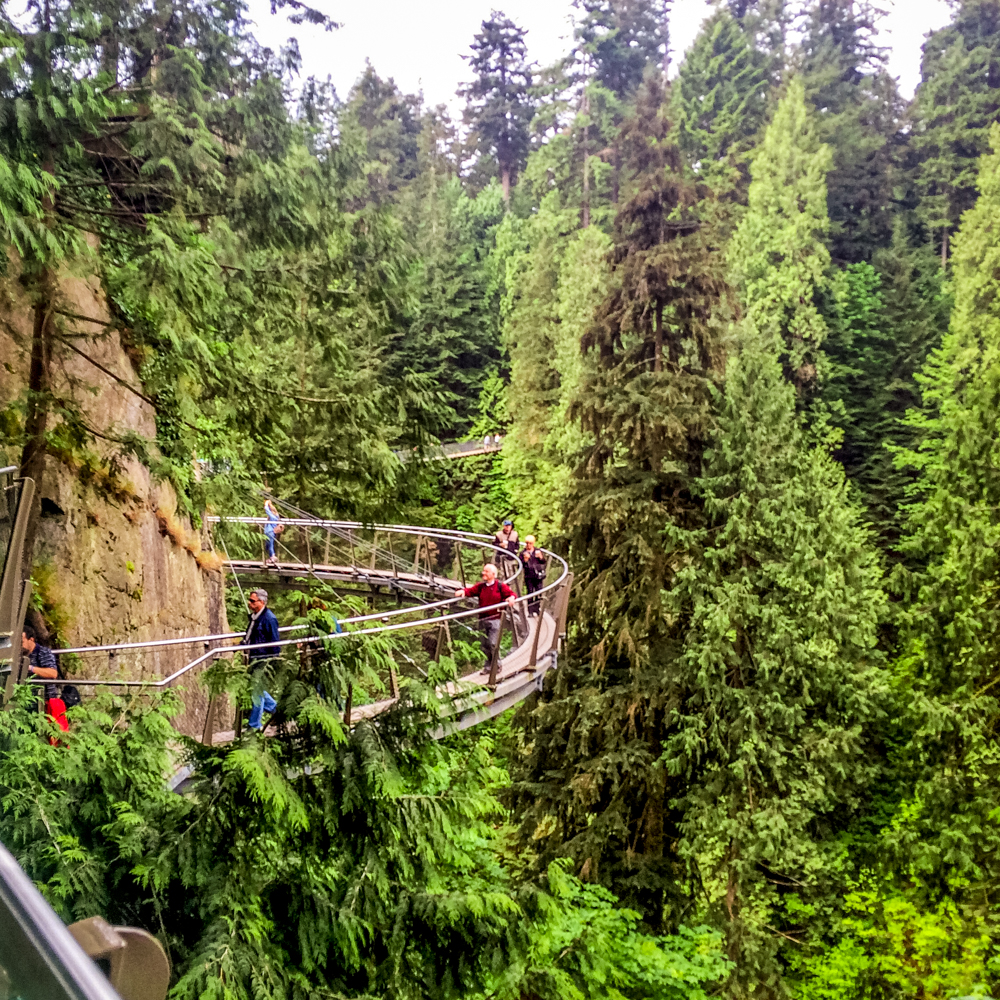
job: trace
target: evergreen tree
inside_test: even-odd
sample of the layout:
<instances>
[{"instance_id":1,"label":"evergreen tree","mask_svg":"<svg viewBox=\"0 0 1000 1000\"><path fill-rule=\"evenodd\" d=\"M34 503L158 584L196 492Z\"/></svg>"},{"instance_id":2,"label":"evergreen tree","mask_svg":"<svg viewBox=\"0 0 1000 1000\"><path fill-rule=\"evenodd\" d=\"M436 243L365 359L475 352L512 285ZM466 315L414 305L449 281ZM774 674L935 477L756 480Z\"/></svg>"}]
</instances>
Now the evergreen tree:
<instances>
[{"instance_id":1,"label":"evergreen tree","mask_svg":"<svg viewBox=\"0 0 1000 1000\"><path fill-rule=\"evenodd\" d=\"M575 30L579 52L585 59L596 81L619 97L624 97L633 93L641 82L648 66L660 66L665 73L669 40L668 23L669 0L574 0L574 6L583 14Z\"/></svg>"},{"instance_id":2,"label":"evergreen tree","mask_svg":"<svg viewBox=\"0 0 1000 1000\"><path fill-rule=\"evenodd\" d=\"M719 259L698 215L698 193L681 178L679 152L669 143L661 83L649 76L638 92L636 112L625 123L621 137L627 193L615 222L610 291L598 308L582 344L596 355L583 379L573 410L588 440L574 475L564 523L579 584L572 614L576 623L572 644L546 700L526 719L525 745L514 787L514 803L521 816L521 842L543 860L562 853L572 858L587 878L611 886L653 926L661 926L668 902L677 893L676 860L667 849L663 771L656 766L662 751L664 687L677 640L677 624L663 606L664 593L690 558L688 531L701 523L701 508L691 490L713 422L711 390L721 373L721 331L716 322L728 296Z\"/></svg>"},{"instance_id":3,"label":"evergreen tree","mask_svg":"<svg viewBox=\"0 0 1000 1000\"><path fill-rule=\"evenodd\" d=\"M372 198L378 202L394 199L402 188L416 177L418 172L418 148L421 129L419 99L412 95L402 95L392 79L383 81L368 62L364 71L351 90L341 116L354 122L365 134L365 169Z\"/></svg>"},{"instance_id":4,"label":"evergreen tree","mask_svg":"<svg viewBox=\"0 0 1000 1000\"><path fill-rule=\"evenodd\" d=\"M844 430L844 439L836 454L856 487L885 552L893 559L900 532L899 509L912 478L912 470L895 466L895 451L914 444L912 431L902 421L909 410L919 405L919 391L915 377L947 325L947 297L943 294L940 271L929 248L911 248L904 225L897 224L891 247L875 252L875 265L853 264L834 277L825 311L831 330L823 349L831 364L821 393L830 405L832 422Z\"/></svg>"},{"instance_id":5,"label":"evergreen tree","mask_svg":"<svg viewBox=\"0 0 1000 1000\"><path fill-rule=\"evenodd\" d=\"M844 264L870 260L875 249L889 245L892 231L892 198L894 142L903 108L894 83L885 70L885 51L876 45L878 10L867 0L818 0L810 6L802 42L802 76L808 99L815 110L818 138L830 146L834 159L828 179L828 209L830 220L830 250L835 261Z\"/></svg>"},{"instance_id":6,"label":"evergreen tree","mask_svg":"<svg viewBox=\"0 0 1000 1000\"><path fill-rule=\"evenodd\" d=\"M769 69L767 55L756 48L735 17L724 7L707 19L680 67L672 92L672 111L677 131L677 141L689 165L702 180L723 192L743 181L750 152L765 119L770 89Z\"/></svg>"},{"instance_id":7,"label":"evergreen tree","mask_svg":"<svg viewBox=\"0 0 1000 1000\"><path fill-rule=\"evenodd\" d=\"M729 253L734 279L741 292L748 321L763 333L778 335L784 344L783 359L787 374L799 390L814 389L823 359L819 349L828 331L817 304L817 295L826 285L830 257L824 241L828 231L826 176L831 164L831 151L818 140L813 114L806 104L803 84L797 77L791 81L753 161L748 210L731 241Z\"/></svg>"},{"instance_id":8,"label":"evergreen tree","mask_svg":"<svg viewBox=\"0 0 1000 1000\"><path fill-rule=\"evenodd\" d=\"M919 478L907 508L902 550L920 569L896 568L896 579L906 603L902 616L904 651L898 665L898 682L907 711L909 743L901 760L900 786L907 823L886 835L901 851L897 863L911 865L937 888L966 879L989 886L997 879L1000 844L992 817L1000 804L997 795L1000 754L996 736L1000 707L996 692L1000 646L1000 625L996 597L1000 583L1000 479L996 460L1000 361L1000 245L995 224L1000 216L1000 125L992 129L993 152L981 159L977 203L963 217L953 257L955 306L947 336L925 365L920 380L924 407L908 420L918 438L916 447L899 458L917 469Z\"/></svg>"},{"instance_id":9,"label":"evergreen tree","mask_svg":"<svg viewBox=\"0 0 1000 1000\"><path fill-rule=\"evenodd\" d=\"M942 263L947 263L949 239L961 217L975 202L978 159L988 151L990 128L1000 112L1000 4L995 0L962 0L956 4L953 23L929 36L923 48L921 77L912 112L915 123L911 142L917 159L915 182L920 196L919 213L927 228L937 236Z\"/></svg>"},{"instance_id":10,"label":"evergreen tree","mask_svg":"<svg viewBox=\"0 0 1000 1000\"><path fill-rule=\"evenodd\" d=\"M484 21L471 46L473 55L465 57L476 76L474 81L459 90L459 95L466 98L465 122L471 129L470 141L481 157L488 154L496 160L505 203L510 201L511 188L528 154L530 136L529 129L534 112L534 104L530 92L532 84L532 64L527 60L526 33L501 12L495 11Z\"/></svg>"},{"instance_id":11,"label":"evergreen tree","mask_svg":"<svg viewBox=\"0 0 1000 1000\"><path fill-rule=\"evenodd\" d=\"M861 807L879 766L866 745L874 721L881 715L886 685L876 649L876 629L886 610L878 561L848 495L844 474L823 442L810 442L797 415L793 388L785 381L778 358L782 342L745 324L738 357L728 367L724 405L705 473L696 486L707 510L699 557L682 570L670 596L676 619L683 623L683 647L668 671L663 700L667 838L687 865L686 880L693 893L704 893L706 912L725 929L731 958L736 962L731 995L779 992L781 968L777 958L787 940L803 933L782 886L794 886L799 906L808 907L826 896L826 877L841 849L838 837Z\"/></svg>"}]
</instances>

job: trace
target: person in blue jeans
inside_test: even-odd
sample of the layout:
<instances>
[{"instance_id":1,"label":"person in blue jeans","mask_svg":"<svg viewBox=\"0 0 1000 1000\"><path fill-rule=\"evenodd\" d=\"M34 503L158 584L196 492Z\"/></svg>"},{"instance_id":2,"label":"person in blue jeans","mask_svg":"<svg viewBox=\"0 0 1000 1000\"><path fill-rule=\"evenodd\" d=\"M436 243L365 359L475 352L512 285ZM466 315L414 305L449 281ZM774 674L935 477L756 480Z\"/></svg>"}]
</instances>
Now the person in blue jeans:
<instances>
[{"instance_id":1,"label":"person in blue jeans","mask_svg":"<svg viewBox=\"0 0 1000 1000\"><path fill-rule=\"evenodd\" d=\"M266 590L257 589L250 592L248 602L251 613L249 624L243 642L243 646L258 646L263 643L277 642L279 638L278 623L275 615L267 606L268 595ZM268 661L280 656L280 647L275 645L247 650L253 688L262 683L262 675ZM273 713L277 704L275 699L264 689L260 695L252 694L252 709L248 723L249 728L260 731L263 727L262 716L264 712Z\"/></svg>"},{"instance_id":2,"label":"person in blue jeans","mask_svg":"<svg viewBox=\"0 0 1000 1000\"><path fill-rule=\"evenodd\" d=\"M267 556L264 566L277 565L275 549L276 534L281 532L283 527L279 524L280 518L272 501L268 498L265 502L265 514L267 518L267 523L264 527Z\"/></svg>"}]
</instances>

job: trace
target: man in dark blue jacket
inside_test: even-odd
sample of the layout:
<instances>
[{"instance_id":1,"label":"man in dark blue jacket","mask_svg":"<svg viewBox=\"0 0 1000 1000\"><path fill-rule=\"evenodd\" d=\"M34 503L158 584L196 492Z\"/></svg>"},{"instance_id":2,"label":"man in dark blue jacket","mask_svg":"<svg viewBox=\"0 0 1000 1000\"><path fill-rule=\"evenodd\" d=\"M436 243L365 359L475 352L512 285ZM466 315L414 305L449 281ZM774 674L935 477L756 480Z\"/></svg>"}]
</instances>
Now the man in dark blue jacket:
<instances>
[{"instance_id":1,"label":"man in dark blue jacket","mask_svg":"<svg viewBox=\"0 0 1000 1000\"><path fill-rule=\"evenodd\" d=\"M252 614L243 642L243 646L258 646L247 651L254 690L263 684L262 676L268 660L278 657L281 651L279 646L260 646L264 643L277 642L279 638L278 623L275 615L267 606L268 595L266 590L258 589L250 592L248 603ZM252 696L252 709L248 723L249 728L259 730L263 729L262 720L263 712L272 713L276 707L276 700L264 689L259 695L255 690Z\"/></svg>"}]
</instances>

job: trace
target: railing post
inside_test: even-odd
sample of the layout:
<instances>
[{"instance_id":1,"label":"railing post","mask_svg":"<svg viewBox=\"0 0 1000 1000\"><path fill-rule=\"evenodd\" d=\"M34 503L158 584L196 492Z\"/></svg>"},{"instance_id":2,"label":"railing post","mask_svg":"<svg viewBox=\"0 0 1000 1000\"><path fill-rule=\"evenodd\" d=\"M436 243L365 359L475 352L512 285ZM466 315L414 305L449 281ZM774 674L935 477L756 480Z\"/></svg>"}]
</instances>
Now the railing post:
<instances>
[{"instance_id":1,"label":"railing post","mask_svg":"<svg viewBox=\"0 0 1000 1000\"><path fill-rule=\"evenodd\" d=\"M390 555L390 559L393 572L394 579L398 579L398 569L392 545L392 533L390 530L387 534L387 542Z\"/></svg>"},{"instance_id":2,"label":"railing post","mask_svg":"<svg viewBox=\"0 0 1000 1000\"><path fill-rule=\"evenodd\" d=\"M568 573L559 594L558 601L554 607L556 622L556 631L553 641L552 648L557 648L559 641L566 633L566 626L570 593L574 577L574 573Z\"/></svg>"},{"instance_id":3,"label":"railing post","mask_svg":"<svg viewBox=\"0 0 1000 1000\"><path fill-rule=\"evenodd\" d=\"M503 635L507 612L512 612L509 605L505 605L500 618L500 626L496 643L492 653L489 678L487 684L491 688L496 688L500 648ZM513 631L513 620L512 622L512 633Z\"/></svg>"},{"instance_id":4,"label":"railing post","mask_svg":"<svg viewBox=\"0 0 1000 1000\"><path fill-rule=\"evenodd\" d=\"M540 636L549 596L547 592L541 599L539 606L538 613L535 619L535 631L532 644L532 649L529 664L530 667L535 667L537 663L537 655Z\"/></svg>"},{"instance_id":5,"label":"railing post","mask_svg":"<svg viewBox=\"0 0 1000 1000\"><path fill-rule=\"evenodd\" d=\"M216 710L216 704L217 700L215 696L210 696L207 708L205 723L203 728L202 741L203 745L212 746L214 742L214 717Z\"/></svg>"},{"instance_id":6,"label":"railing post","mask_svg":"<svg viewBox=\"0 0 1000 1000\"><path fill-rule=\"evenodd\" d=\"M331 530L326 527L326 537L324 547L324 565L329 566L330 564L330 542Z\"/></svg>"},{"instance_id":7,"label":"railing post","mask_svg":"<svg viewBox=\"0 0 1000 1000\"><path fill-rule=\"evenodd\" d=\"M351 720L353 693L353 682L349 682L347 691L346 704L343 718L345 726L350 727L351 725Z\"/></svg>"},{"instance_id":8,"label":"railing post","mask_svg":"<svg viewBox=\"0 0 1000 1000\"><path fill-rule=\"evenodd\" d=\"M353 530L348 528L348 537L351 553L351 566L353 570L357 565L353 536Z\"/></svg>"}]
</instances>

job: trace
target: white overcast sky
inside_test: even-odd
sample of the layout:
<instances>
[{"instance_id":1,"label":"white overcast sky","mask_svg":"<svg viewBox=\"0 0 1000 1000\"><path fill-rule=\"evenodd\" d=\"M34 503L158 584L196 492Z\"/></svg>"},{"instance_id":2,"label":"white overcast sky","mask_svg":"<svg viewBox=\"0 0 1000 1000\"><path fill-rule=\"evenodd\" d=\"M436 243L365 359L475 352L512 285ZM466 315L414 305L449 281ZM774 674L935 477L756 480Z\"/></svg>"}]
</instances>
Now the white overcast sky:
<instances>
[{"instance_id":1,"label":"white overcast sky","mask_svg":"<svg viewBox=\"0 0 1000 1000\"><path fill-rule=\"evenodd\" d=\"M427 104L447 103L456 109L455 89L469 75L462 58L481 23L495 6L527 30L529 56L543 65L551 63L568 50L573 9L569 0L366 0L309 0L312 5L343 25L330 34L312 26L291 26L282 12L271 16L268 0L248 0L258 40L276 50L290 35L298 38L303 60L303 76L330 77L341 97L345 97L368 58L382 77L392 77L404 92L423 92ZM910 97L919 78L920 49L925 34L949 22L947 0L883 0L889 11L882 28L882 44L891 48L890 69L905 96ZM704 0L674 0L670 26L672 57L677 62L694 37L709 8Z\"/></svg>"}]
</instances>

